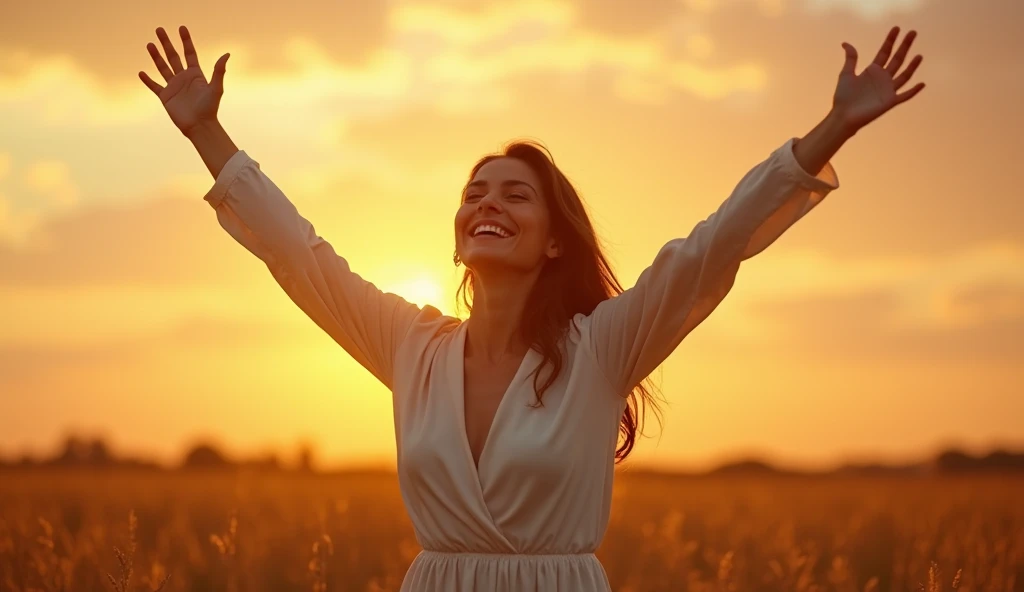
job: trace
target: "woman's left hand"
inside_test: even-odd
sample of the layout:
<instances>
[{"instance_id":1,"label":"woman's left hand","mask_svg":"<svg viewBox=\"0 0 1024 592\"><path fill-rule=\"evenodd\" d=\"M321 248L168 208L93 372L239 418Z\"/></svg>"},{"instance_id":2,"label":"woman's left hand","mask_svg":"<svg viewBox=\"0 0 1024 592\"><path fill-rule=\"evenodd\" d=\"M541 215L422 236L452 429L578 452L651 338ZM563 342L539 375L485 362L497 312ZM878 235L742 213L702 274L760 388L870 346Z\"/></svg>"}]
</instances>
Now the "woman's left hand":
<instances>
[{"instance_id":1,"label":"woman's left hand","mask_svg":"<svg viewBox=\"0 0 1024 592\"><path fill-rule=\"evenodd\" d=\"M896 92L907 83L923 59L920 54L914 57L904 71L897 76L897 72L901 67L916 34L914 30L910 31L890 61L890 54L899 32L899 26L892 28L872 63L867 66L861 74L855 74L857 51L850 43L841 44L846 51L846 61L840 73L833 101L833 111L854 133L894 107L912 98L926 86L923 82L902 93Z\"/></svg>"}]
</instances>

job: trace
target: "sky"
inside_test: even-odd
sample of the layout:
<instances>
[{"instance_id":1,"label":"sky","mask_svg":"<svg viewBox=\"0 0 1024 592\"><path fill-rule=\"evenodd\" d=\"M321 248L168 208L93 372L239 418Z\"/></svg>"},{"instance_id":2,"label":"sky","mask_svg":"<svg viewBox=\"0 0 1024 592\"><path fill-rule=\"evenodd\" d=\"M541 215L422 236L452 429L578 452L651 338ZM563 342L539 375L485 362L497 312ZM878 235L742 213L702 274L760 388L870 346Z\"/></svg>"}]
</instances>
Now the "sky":
<instances>
[{"instance_id":1,"label":"sky","mask_svg":"<svg viewBox=\"0 0 1024 592\"><path fill-rule=\"evenodd\" d=\"M667 241L685 236L726 198L743 175L789 138L805 136L828 112L847 41L859 49L858 73L871 61L892 25L919 32L911 53L925 56L909 85L926 82L924 91L859 131L832 159L841 186L765 251L743 264L729 296L652 375L666 400L662 425L653 420L629 461L635 465L696 469L750 454L791 466L824 467L848 460L913 460L950 445L980 452L996 446L1024 446L1024 191L1016 177L1024 152L1023 3L1014 0L562 0L327 2L254 2L84 3L13 3L0 26L0 455L49 454L68 432L103 436L115 450L175 461L191 443L211 438L236 455L278 450L287 459L299 442L313 442L324 465L393 465L395 449L390 393L293 304L264 266L222 229L204 196L214 180L137 72L164 83L145 48L162 26L182 53L178 25L188 26L207 76L220 55L230 52L220 113L221 124L357 272L383 289L456 316L453 223L462 186L475 159L518 137L542 141L581 193L619 279L630 287Z\"/></svg>"}]
</instances>

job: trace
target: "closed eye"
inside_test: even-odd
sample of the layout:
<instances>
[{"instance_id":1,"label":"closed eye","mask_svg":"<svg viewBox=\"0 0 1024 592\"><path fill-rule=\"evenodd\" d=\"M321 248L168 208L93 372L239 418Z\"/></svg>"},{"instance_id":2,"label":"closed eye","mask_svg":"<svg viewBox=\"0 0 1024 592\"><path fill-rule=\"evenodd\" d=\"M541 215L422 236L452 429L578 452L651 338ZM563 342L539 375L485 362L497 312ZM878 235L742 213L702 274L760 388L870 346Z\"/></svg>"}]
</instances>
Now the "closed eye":
<instances>
[{"instance_id":1,"label":"closed eye","mask_svg":"<svg viewBox=\"0 0 1024 592\"><path fill-rule=\"evenodd\" d=\"M472 194L465 197L465 201L469 202L468 201L482 197L482 195L476 194ZM527 197L520 193L512 193L507 197L517 197L523 199L527 199Z\"/></svg>"}]
</instances>

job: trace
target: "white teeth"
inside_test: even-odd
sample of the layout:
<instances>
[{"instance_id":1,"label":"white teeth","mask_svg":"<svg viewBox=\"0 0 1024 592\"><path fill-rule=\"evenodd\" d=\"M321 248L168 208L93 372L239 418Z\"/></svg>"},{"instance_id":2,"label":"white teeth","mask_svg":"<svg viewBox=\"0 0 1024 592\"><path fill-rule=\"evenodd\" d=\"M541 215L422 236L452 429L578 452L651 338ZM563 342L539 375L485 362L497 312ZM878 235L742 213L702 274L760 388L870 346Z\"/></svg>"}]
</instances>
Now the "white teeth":
<instances>
[{"instance_id":1,"label":"white teeth","mask_svg":"<svg viewBox=\"0 0 1024 592\"><path fill-rule=\"evenodd\" d=\"M482 231L491 231L496 233L503 238L511 237L511 234L502 228L494 225L480 225L473 231L472 235L475 236L479 235Z\"/></svg>"}]
</instances>

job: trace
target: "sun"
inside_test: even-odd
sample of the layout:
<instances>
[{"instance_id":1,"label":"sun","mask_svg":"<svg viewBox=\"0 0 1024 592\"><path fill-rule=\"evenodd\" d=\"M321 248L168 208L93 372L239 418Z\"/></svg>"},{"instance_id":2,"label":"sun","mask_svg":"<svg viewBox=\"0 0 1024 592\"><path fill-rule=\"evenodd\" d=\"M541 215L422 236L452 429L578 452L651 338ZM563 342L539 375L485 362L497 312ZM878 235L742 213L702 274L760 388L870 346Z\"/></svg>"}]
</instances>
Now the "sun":
<instances>
[{"instance_id":1,"label":"sun","mask_svg":"<svg viewBox=\"0 0 1024 592\"><path fill-rule=\"evenodd\" d=\"M428 304L436 308L441 309L444 291L436 280L426 275L421 275L398 282L394 288L393 292L407 300L422 307Z\"/></svg>"}]
</instances>

